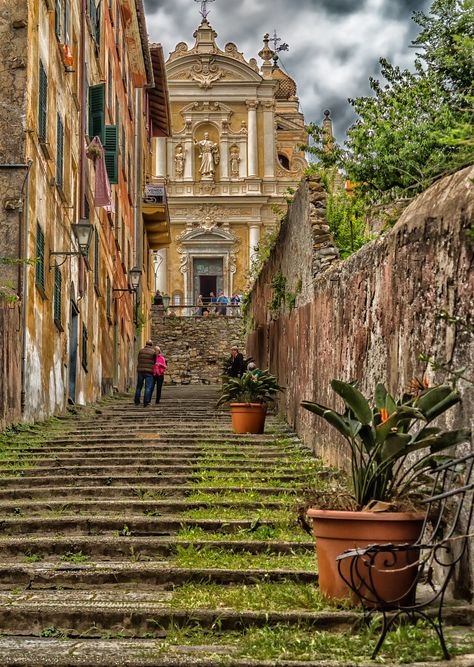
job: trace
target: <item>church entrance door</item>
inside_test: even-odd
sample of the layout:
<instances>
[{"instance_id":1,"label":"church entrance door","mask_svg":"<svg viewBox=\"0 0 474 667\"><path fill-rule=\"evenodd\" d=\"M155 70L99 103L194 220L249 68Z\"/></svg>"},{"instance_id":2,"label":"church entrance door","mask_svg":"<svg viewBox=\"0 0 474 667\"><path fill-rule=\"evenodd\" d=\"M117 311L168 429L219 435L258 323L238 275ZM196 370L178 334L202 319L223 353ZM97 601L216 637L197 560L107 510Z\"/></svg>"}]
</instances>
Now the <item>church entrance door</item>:
<instances>
[{"instance_id":1,"label":"church entrance door","mask_svg":"<svg viewBox=\"0 0 474 667\"><path fill-rule=\"evenodd\" d=\"M215 294L217 293L217 276L199 276L199 292L202 296L205 302L209 300L210 295L211 291Z\"/></svg>"},{"instance_id":2,"label":"church entrance door","mask_svg":"<svg viewBox=\"0 0 474 667\"><path fill-rule=\"evenodd\" d=\"M197 303L197 297L201 294L205 300L209 298L211 290L217 296L219 291L224 289L224 284L223 257L209 258L194 258L193 267L193 287L194 303Z\"/></svg>"}]
</instances>

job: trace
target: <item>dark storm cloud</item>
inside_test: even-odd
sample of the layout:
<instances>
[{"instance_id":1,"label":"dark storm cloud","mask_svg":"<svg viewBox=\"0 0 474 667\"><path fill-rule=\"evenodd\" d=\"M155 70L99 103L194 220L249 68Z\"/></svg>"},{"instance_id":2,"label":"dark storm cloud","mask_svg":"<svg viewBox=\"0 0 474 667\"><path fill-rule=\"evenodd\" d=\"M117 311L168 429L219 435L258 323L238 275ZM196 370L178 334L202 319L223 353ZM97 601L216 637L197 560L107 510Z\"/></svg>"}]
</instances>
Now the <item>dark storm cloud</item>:
<instances>
[{"instance_id":1,"label":"dark storm cloud","mask_svg":"<svg viewBox=\"0 0 474 667\"><path fill-rule=\"evenodd\" d=\"M301 105L307 121L320 121L326 108L331 109L334 125L338 138L342 139L345 131L354 119L354 113L346 98L370 94L368 76L379 76L378 60L381 56L403 67L411 67L415 54L410 44L417 34L417 26L411 19L413 11L427 11L431 3L427 0L300 0L291 2L283 0L217 0L209 3L209 21L218 34L218 43L222 46L229 41L235 42L247 58L256 57L262 45L262 35L276 28L283 40L290 44L290 51L282 54L282 65L297 82ZM189 0L145 0L150 38L162 43L166 56L181 40L193 45L193 33L200 21L199 3Z\"/></svg>"}]
</instances>

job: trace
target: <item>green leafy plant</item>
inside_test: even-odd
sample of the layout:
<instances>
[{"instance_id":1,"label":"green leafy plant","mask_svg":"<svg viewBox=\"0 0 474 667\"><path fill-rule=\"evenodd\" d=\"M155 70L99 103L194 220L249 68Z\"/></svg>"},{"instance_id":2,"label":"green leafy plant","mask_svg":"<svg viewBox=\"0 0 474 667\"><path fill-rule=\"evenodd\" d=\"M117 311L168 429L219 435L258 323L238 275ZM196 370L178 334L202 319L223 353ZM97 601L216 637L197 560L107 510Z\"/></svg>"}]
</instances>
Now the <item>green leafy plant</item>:
<instances>
[{"instance_id":1,"label":"green leafy plant","mask_svg":"<svg viewBox=\"0 0 474 667\"><path fill-rule=\"evenodd\" d=\"M351 456L352 490L356 509L373 508L376 504L378 509L389 509L404 503L415 505L420 493L424 473L436 466L441 458L438 453L470 439L470 431L466 429L444 431L430 425L432 421L461 400L460 394L449 385L441 385L426 389L418 388L413 394L404 394L401 399L395 400L381 383L377 385L372 406L354 384L333 379L331 386L344 402L345 410L343 414L315 402L303 401L302 406L325 420L341 434L349 445ZM421 457L408 458L417 452L422 452Z\"/></svg>"},{"instance_id":2,"label":"green leafy plant","mask_svg":"<svg viewBox=\"0 0 474 667\"><path fill-rule=\"evenodd\" d=\"M226 378L223 385L222 394L218 402L218 406L227 403L267 403L273 401L276 395L282 388L278 385L276 377L270 374L268 370L263 370L256 374L252 372L245 372L240 379L232 377Z\"/></svg>"}]
</instances>

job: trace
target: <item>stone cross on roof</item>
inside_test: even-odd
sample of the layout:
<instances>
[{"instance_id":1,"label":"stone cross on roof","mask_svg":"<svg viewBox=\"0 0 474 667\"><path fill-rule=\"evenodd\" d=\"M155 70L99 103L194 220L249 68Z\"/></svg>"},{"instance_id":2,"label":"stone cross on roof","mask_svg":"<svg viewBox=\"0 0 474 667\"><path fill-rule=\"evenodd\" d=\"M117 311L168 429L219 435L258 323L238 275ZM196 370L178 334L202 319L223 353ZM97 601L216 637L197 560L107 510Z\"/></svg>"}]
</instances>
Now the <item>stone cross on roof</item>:
<instances>
[{"instance_id":1,"label":"stone cross on roof","mask_svg":"<svg viewBox=\"0 0 474 667\"><path fill-rule=\"evenodd\" d=\"M278 37L276 29L275 28L273 36L269 41L273 42L273 47L275 52L286 51L290 50L289 49L289 45L286 43L282 43L280 46L279 43L283 40L279 37Z\"/></svg>"},{"instance_id":2,"label":"stone cross on roof","mask_svg":"<svg viewBox=\"0 0 474 667\"><path fill-rule=\"evenodd\" d=\"M213 2L216 0L195 0L195 2L199 2L201 3L201 7L200 12L204 20L206 20L209 13L209 11L207 7L208 2Z\"/></svg>"}]
</instances>

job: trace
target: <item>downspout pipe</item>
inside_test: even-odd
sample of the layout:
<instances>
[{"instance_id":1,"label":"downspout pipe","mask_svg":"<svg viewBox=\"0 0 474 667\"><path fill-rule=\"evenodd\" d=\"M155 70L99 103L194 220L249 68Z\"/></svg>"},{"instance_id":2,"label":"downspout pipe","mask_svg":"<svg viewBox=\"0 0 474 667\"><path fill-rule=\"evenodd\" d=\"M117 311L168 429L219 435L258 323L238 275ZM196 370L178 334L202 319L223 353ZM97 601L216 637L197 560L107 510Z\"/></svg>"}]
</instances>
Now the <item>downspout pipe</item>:
<instances>
[{"instance_id":1,"label":"downspout pipe","mask_svg":"<svg viewBox=\"0 0 474 667\"><path fill-rule=\"evenodd\" d=\"M81 4L80 27L80 47L79 70L79 94L80 100L79 104L80 108L79 127L79 217L81 219L85 218L85 150L84 141L86 128L85 115L85 68L86 46L86 0L80 0ZM78 257L79 267L79 296L83 296L84 286L84 261L82 257Z\"/></svg>"},{"instance_id":2,"label":"downspout pipe","mask_svg":"<svg viewBox=\"0 0 474 667\"><path fill-rule=\"evenodd\" d=\"M26 341L27 329L27 313L28 291L28 267L29 269L28 254L29 224L29 189L30 173L33 161L29 159L26 166L27 171L22 189L25 193L23 212L23 220L24 230L20 231L20 256L23 262L23 269L18 291L23 300L22 307L22 346L21 369L21 382L20 405L22 416L24 412L26 392L25 390L27 369Z\"/></svg>"}]
</instances>

